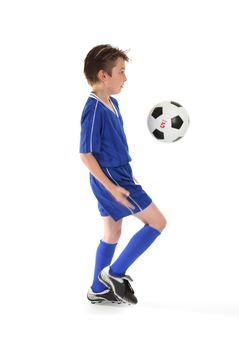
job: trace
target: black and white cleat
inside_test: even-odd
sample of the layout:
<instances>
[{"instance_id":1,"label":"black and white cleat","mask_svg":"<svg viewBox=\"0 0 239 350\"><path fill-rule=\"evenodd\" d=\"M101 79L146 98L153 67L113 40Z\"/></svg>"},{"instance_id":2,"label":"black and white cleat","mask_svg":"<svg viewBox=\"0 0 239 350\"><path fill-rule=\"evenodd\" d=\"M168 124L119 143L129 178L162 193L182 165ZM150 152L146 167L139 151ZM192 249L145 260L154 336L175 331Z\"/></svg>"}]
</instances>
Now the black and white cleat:
<instances>
[{"instance_id":1,"label":"black and white cleat","mask_svg":"<svg viewBox=\"0 0 239 350\"><path fill-rule=\"evenodd\" d=\"M114 303L121 304L121 300L114 294L112 290L108 289L102 292L96 293L90 288L87 293L87 297L89 301L93 304L98 304L107 302L108 303Z\"/></svg>"}]
</instances>

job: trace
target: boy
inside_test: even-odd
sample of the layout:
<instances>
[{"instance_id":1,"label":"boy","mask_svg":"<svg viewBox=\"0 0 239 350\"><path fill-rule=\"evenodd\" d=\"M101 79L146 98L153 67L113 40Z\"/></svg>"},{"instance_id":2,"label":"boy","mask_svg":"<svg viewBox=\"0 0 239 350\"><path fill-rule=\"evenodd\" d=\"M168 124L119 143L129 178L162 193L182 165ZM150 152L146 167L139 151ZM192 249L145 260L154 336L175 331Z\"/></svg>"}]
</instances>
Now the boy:
<instances>
[{"instance_id":1,"label":"boy","mask_svg":"<svg viewBox=\"0 0 239 350\"><path fill-rule=\"evenodd\" d=\"M104 223L104 233L96 252L94 275L92 286L89 290L87 296L92 303L104 301L117 302L126 302L130 304L137 304L137 299L129 282L133 280L125 274L130 265L147 249L160 234L166 226L166 219L139 184L135 182L130 164L131 158L129 154L127 142L123 127L123 122L118 103L112 96L119 93L127 79L125 73L125 64L129 59L125 52L109 45L99 45L90 50L85 59L84 70L86 78L92 89L83 111L81 121L80 155L83 162L90 171L90 183L94 194L98 202L98 207ZM122 219L130 214L142 221L144 225L131 239L115 262L111 264L116 246L121 234Z\"/></svg>"}]
</instances>

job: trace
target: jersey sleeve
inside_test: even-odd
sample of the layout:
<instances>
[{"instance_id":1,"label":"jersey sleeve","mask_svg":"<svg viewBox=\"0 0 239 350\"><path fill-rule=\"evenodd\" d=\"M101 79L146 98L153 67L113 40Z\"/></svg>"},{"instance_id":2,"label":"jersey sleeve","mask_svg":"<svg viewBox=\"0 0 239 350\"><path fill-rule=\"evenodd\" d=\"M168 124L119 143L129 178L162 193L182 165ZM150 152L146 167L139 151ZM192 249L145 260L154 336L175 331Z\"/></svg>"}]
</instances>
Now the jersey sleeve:
<instances>
[{"instance_id":1,"label":"jersey sleeve","mask_svg":"<svg viewBox=\"0 0 239 350\"><path fill-rule=\"evenodd\" d=\"M103 125L102 120L102 113L98 105L98 101L97 101L95 106L86 110L84 110L82 115L81 122L80 146L80 153L96 153L100 152L101 146L101 138Z\"/></svg>"}]
</instances>

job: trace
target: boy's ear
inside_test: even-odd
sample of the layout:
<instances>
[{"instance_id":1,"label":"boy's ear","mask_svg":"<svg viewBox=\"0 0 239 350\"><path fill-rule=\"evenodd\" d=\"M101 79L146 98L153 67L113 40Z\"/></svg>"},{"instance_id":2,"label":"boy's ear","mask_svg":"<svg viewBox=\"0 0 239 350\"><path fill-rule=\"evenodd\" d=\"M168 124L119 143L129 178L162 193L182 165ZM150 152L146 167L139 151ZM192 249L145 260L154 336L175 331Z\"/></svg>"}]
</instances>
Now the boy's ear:
<instances>
[{"instance_id":1,"label":"boy's ear","mask_svg":"<svg viewBox=\"0 0 239 350\"><path fill-rule=\"evenodd\" d=\"M99 80L103 82L104 81L106 80L107 76L105 71L104 70L100 70L97 75Z\"/></svg>"}]
</instances>

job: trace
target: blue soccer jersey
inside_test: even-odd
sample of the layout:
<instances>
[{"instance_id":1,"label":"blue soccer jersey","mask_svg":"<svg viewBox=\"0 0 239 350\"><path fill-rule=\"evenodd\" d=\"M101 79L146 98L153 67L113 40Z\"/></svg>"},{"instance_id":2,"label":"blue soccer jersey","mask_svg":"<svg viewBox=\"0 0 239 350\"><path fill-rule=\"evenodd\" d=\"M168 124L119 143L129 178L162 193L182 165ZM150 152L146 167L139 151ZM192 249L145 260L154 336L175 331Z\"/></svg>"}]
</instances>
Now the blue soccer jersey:
<instances>
[{"instance_id":1,"label":"blue soccer jersey","mask_svg":"<svg viewBox=\"0 0 239 350\"><path fill-rule=\"evenodd\" d=\"M124 132L122 116L121 116L117 100L113 97L109 97L114 108L114 112L99 98L95 94L91 93L86 103L82 113L81 122L80 151L80 153L92 153L102 167L116 167L124 165L131 161L131 158L128 151L128 146L126 136Z\"/></svg>"}]
</instances>

